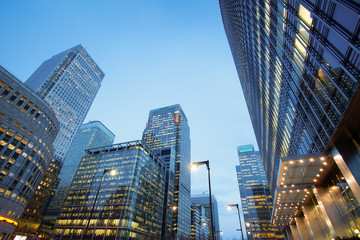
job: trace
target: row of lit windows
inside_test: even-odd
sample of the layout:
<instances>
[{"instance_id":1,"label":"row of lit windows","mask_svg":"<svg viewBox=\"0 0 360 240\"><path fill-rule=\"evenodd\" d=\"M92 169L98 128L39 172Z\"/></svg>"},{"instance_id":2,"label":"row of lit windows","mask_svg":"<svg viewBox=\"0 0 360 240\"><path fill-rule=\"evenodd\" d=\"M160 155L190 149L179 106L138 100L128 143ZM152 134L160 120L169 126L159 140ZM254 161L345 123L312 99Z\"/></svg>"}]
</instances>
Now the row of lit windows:
<instances>
[{"instance_id":1,"label":"row of lit windows","mask_svg":"<svg viewBox=\"0 0 360 240\"><path fill-rule=\"evenodd\" d=\"M20 93L16 91L12 88L11 87L6 85L4 82L0 81L0 97L6 100L7 98L7 102L11 104L15 102L15 107L25 113L28 113L29 118L30 117L39 124L43 126L46 131L48 131L50 136L54 136L56 133L55 125L45 113L25 97L20 95Z\"/></svg>"}]
</instances>

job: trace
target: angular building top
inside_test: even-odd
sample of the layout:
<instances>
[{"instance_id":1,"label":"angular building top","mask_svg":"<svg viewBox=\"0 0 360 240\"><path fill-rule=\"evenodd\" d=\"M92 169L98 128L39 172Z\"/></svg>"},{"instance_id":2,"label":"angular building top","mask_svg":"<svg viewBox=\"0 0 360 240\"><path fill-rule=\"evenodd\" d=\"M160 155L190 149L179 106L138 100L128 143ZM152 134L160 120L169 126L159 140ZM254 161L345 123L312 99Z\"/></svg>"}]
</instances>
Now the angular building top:
<instances>
[{"instance_id":1,"label":"angular building top","mask_svg":"<svg viewBox=\"0 0 360 240\"><path fill-rule=\"evenodd\" d=\"M143 133L143 140L150 148L154 149L168 147L175 147L175 183L174 187L175 191L174 198L174 205L178 207L178 209L174 214L173 227L172 227L178 238L190 239L191 225L191 211L190 190L191 186L190 181L190 130L187 119L182 109L179 104L169 106L152 110L150 111L148 121L145 129Z\"/></svg>"},{"instance_id":2,"label":"angular building top","mask_svg":"<svg viewBox=\"0 0 360 240\"><path fill-rule=\"evenodd\" d=\"M36 233L42 218L41 214L48 204L46 203L49 196L53 193L58 180L59 173L71 144L80 126L83 122L90 107L101 85L104 74L86 52L81 45L72 48L54 56L42 64L30 77L25 83L50 105L55 114L60 125L60 130L53 144L54 148L53 164L48 168L46 173L47 177L42 181L34 197L27 207L26 214L23 215L21 221L25 225L15 230L19 233L23 231Z\"/></svg>"},{"instance_id":3,"label":"angular building top","mask_svg":"<svg viewBox=\"0 0 360 240\"><path fill-rule=\"evenodd\" d=\"M55 158L64 160L66 154L75 135L83 121L100 87L104 74L80 44L54 56L42 64L29 78L25 83L27 85L48 102L55 113L61 125L61 131L54 143L55 151Z\"/></svg>"}]
</instances>

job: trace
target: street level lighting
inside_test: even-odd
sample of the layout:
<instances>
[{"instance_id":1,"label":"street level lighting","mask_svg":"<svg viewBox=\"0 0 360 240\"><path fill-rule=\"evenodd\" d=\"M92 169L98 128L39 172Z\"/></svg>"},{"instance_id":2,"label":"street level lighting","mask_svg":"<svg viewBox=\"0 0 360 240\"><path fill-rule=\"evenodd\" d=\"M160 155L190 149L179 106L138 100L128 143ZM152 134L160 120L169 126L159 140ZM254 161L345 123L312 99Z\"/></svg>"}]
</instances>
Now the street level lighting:
<instances>
[{"instance_id":1,"label":"street level lighting","mask_svg":"<svg viewBox=\"0 0 360 240\"><path fill-rule=\"evenodd\" d=\"M257 231L256 227L255 222L246 222L246 226L249 227L253 234L253 235L254 240L256 236L257 237L258 234ZM252 233L248 231L248 234L250 234ZM253 230L252 226L253 224L254 228Z\"/></svg>"},{"instance_id":2,"label":"street level lighting","mask_svg":"<svg viewBox=\"0 0 360 240\"><path fill-rule=\"evenodd\" d=\"M241 234L241 239L243 239L242 227L240 213L239 209L239 205L237 204L228 204L227 207L228 210L231 210L232 207L236 207L238 212L239 221L240 227L238 230L240 230Z\"/></svg>"},{"instance_id":3,"label":"street level lighting","mask_svg":"<svg viewBox=\"0 0 360 240\"><path fill-rule=\"evenodd\" d=\"M211 188L210 173L209 160L205 160L207 161L193 162L190 167L194 170L195 169L200 165L206 165L207 167L208 172L208 176L209 194L210 208L211 226L211 239L213 240L215 239L214 234L215 234L214 231L213 214L213 209L212 201Z\"/></svg>"},{"instance_id":4,"label":"street level lighting","mask_svg":"<svg viewBox=\"0 0 360 240\"><path fill-rule=\"evenodd\" d=\"M94 201L92 208L89 215L88 220L83 233L81 237L81 240L83 240L86 234L86 232L88 229L89 225L95 206L98 196L100 190L104 177L107 172L110 172L110 175L114 176L117 173L115 169L113 168L111 169L104 169L100 182Z\"/></svg>"}]
</instances>

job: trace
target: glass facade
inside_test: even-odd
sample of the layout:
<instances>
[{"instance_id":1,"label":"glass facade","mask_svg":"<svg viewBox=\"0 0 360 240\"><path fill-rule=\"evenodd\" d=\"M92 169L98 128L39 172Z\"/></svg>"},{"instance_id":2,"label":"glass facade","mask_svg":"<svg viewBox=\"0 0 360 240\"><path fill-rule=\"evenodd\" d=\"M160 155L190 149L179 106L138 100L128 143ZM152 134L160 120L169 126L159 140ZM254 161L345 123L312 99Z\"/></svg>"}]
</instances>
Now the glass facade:
<instances>
[{"instance_id":1,"label":"glass facade","mask_svg":"<svg viewBox=\"0 0 360 240\"><path fill-rule=\"evenodd\" d=\"M175 150L175 172L174 195L174 205L177 206L177 210L174 214L173 226L172 229L178 238L183 239L189 239L191 230L191 212L190 189L190 130L187 119L179 104L152 110L150 112L147 124L143 134L143 141L152 149L167 147L173 147Z\"/></svg>"},{"instance_id":2,"label":"glass facade","mask_svg":"<svg viewBox=\"0 0 360 240\"><path fill-rule=\"evenodd\" d=\"M29 232L35 233L42 219L44 211L44 207L48 204L51 195L59 182L58 176L70 146L92 103L100 87L104 74L80 44L54 56L42 64L29 78L25 83L29 87L48 103L55 114L60 124L60 130L53 144L55 151L52 164L45 173L46 177L42 180L39 188L32 201L28 204L26 214L23 215L21 221L33 226L25 230Z\"/></svg>"},{"instance_id":3,"label":"glass facade","mask_svg":"<svg viewBox=\"0 0 360 240\"><path fill-rule=\"evenodd\" d=\"M11 233L19 224L19 220L24 211L26 206L35 194L48 166L53 164L52 159L54 151L52 144L55 139L60 127L55 115L47 103L21 82L2 67L0 65L0 239L7 239Z\"/></svg>"},{"instance_id":4,"label":"glass facade","mask_svg":"<svg viewBox=\"0 0 360 240\"><path fill-rule=\"evenodd\" d=\"M260 151L262 155L267 176L272 194L274 194L280 157L304 154L324 151L329 144L349 104L354 96L359 85L360 48L356 43L359 38L359 20L357 16L360 9L357 1L310 0L253 0L249 1L233 0L219 0L224 25L230 46L247 104Z\"/></svg>"},{"instance_id":5,"label":"glass facade","mask_svg":"<svg viewBox=\"0 0 360 240\"><path fill-rule=\"evenodd\" d=\"M209 238L209 228L210 224L209 220L206 216L205 208L201 205L192 205L191 208L191 239L196 240L208 240Z\"/></svg>"},{"instance_id":6,"label":"glass facade","mask_svg":"<svg viewBox=\"0 0 360 240\"><path fill-rule=\"evenodd\" d=\"M310 0L219 0L224 26L243 90L274 201L272 217L273 224L278 224L286 239L327 239L360 236L358 212L360 196L360 137L360 98L359 83L360 75L359 18L360 6L358 1Z\"/></svg>"},{"instance_id":7,"label":"glass facade","mask_svg":"<svg viewBox=\"0 0 360 240\"><path fill-rule=\"evenodd\" d=\"M134 141L98 148L88 149L81 161L72 183L70 192L61 211L55 226L55 234L64 239L87 239L137 239L160 239L162 226L163 207L166 176L166 169L165 165L156 154L141 141ZM116 170L116 174L112 175L109 170Z\"/></svg>"},{"instance_id":8,"label":"glass facade","mask_svg":"<svg viewBox=\"0 0 360 240\"><path fill-rule=\"evenodd\" d=\"M211 218L209 198L209 194L203 194L199 195L192 195L191 200L192 205L204 207L206 216L208 220L209 226L209 236L212 236L211 222ZM217 201L214 195L212 195L212 204L213 220L214 228L215 234L214 232L215 239L220 239L220 228L218 212L218 206Z\"/></svg>"},{"instance_id":9,"label":"glass facade","mask_svg":"<svg viewBox=\"0 0 360 240\"><path fill-rule=\"evenodd\" d=\"M152 149L157 156L163 161L166 167L166 177L165 190L163 210L162 230L161 235L161 239L175 239L175 234L172 230L173 223L174 217L174 213L178 210L174 202L174 194L175 172L175 149L172 147L166 147L164 148L156 149Z\"/></svg>"},{"instance_id":10,"label":"glass facade","mask_svg":"<svg viewBox=\"0 0 360 240\"><path fill-rule=\"evenodd\" d=\"M238 152L239 164L236 169L241 201L241 206L243 213L244 220L242 226L243 231L242 231L244 238L251 239L283 239L283 236L278 229L271 223L272 207L272 199L262 161L261 156L259 151L254 151L253 145L244 145L237 148Z\"/></svg>"},{"instance_id":11,"label":"glass facade","mask_svg":"<svg viewBox=\"0 0 360 240\"><path fill-rule=\"evenodd\" d=\"M114 139L115 135L100 122L98 121L92 121L86 124L82 124L73 142L65 159L65 162L61 170L59 177L60 181L56 191L44 215L43 223L44 227L52 227L55 222L61 208L69 192L71 185L73 179L79 164L84 154L86 149L94 148L103 146L107 146L113 144Z\"/></svg>"}]
</instances>

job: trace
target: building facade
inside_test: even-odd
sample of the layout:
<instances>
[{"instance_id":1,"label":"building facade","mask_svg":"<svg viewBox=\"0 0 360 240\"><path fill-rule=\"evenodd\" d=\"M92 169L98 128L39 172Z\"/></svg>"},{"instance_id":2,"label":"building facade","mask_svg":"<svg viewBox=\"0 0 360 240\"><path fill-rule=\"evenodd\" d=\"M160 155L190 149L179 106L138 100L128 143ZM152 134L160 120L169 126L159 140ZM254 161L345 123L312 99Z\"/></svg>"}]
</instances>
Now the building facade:
<instances>
[{"instance_id":1,"label":"building facade","mask_svg":"<svg viewBox=\"0 0 360 240\"><path fill-rule=\"evenodd\" d=\"M200 206L204 207L206 216L208 220L209 226L209 236L212 236L211 222L211 218L210 203L209 194L203 194L199 195L192 195L191 200L192 205L196 206ZM212 211L213 215L214 233L215 239L220 239L220 228L218 212L218 206L217 201L214 195L212 195Z\"/></svg>"},{"instance_id":2,"label":"building facade","mask_svg":"<svg viewBox=\"0 0 360 240\"><path fill-rule=\"evenodd\" d=\"M15 227L19 225L19 220L25 209L26 205L30 202L38 187L48 167L53 164L52 159L54 150L52 145L60 128L59 124L54 113L46 102L6 70L0 66L0 239L8 239Z\"/></svg>"},{"instance_id":3,"label":"building facade","mask_svg":"<svg viewBox=\"0 0 360 240\"><path fill-rule=\"evenodd\" d=\"M174 202L174 198L175 170L175 155L176 153L174 147L166 147L158 149L152 149L155 153L165 165L166 169L166 177L163 208L163 213L161 239L167 240L168 239L175 239L175 233L176 232L172 231L174 216L178 209Z\"/></svg>"},{"instance_id":4,"label":"building facade","mask_svg":"<svg viewBox=\"0 0 360 240\"><path fill-rule=\"evenodd\" d=\"M351 237L359 235L359 213L360 189L359 185L360 177L360 138L360 126L359 62L360 48L358 44L360 28L358 13L360 9L358 1L308 0L265 0L257 1L219 0L223 22L244 94L263 161L274 203L272 223L280 225L285 237L289 239L301 237L307 239L329 239L339 237ZM334 196L327 196L331 190Z\"/></svg>"},{"instance_id":5,"label":"building facade","mask_svg":"<svg viewBox=\"0 0 360 240\"><path fill-rule=\"evenodd\" d=\"M59 175L60 181L54 196L51 201L50 205L46 209L43 220L42 227L45 228L51 229L51 228L55 222L57 217L66 198L69 193L72 181L75 175L77 169L86 149L95 148L103 146L107 146L113 144L115 136L110 130L99 121L91 121L87 123L82 124L66 156L64 164Z\"/></svg>"},{"instance_id":6,"label":"building facade","mask_svg":"<svg viewBox=\"0 0 360 240\"><path fill-rule=\"evenodd\" d=\"M145 129L143 133L143 140L150 148L154 149L166 147L171 147L175 148L175 168L174 199L174 205L178 208L174 215L172 230L178 239L189 239L191 230L191 222L190 177L190 130L186 116L180 106L179 104L152 110L150 111L148 121Z\"/></svg>"},{"instance_id":7,"label":"building facade","mask_svg":"<svg viewBox=\"0 0 360 240\"><path fill-rule=\"evenodd\" d=\"M20 220L25 224L30 222L33 227L18 230L25 230L31 233L35 233L42 220L45 209L45 205L49 202L49 198L59 182L58 176L70 146L92 103L100 87L104 74L80 44L54 56L42 64L29 78L25 83L29 87L48 103L55 114L60 124L60 131L54 142L55 153L53 158L54 164L47 169L46 175L33 199L28 205L27 210Z\"/></svg>"},{"instance_id":8,"label":"building facade","mask_svg":"<svg viewBox=\"0 0 360 240\"><path fill-rule=\"evenodd\" d=\"M141 141L134 141L86 150L86 154L82 159L73 181L70 192L61 211L55 226L55 235L65 239L160 239L161 235L166 173L166 166L155 153ZM107 172L111 170L116 170L114 176Z\"/></svg>"},{"instance_id":9,"label":"building facade","mask_svg":"<svg viewBox=\"0 0 360 240\"><path fill-rule=\"evenodd\" d=\"M239 164L236 168L239 189L241 202L241 207L243 214L243 223L241 227L243 229L242 233L244 238L251 239L283 239L283 236L278 228L272 224L271 220L273 205L272 199L262 161L261 156L259 151L255 151L253 145L244 145L237 148L239 160Z\"/></svg>"},{"instance_id":10,"label":"building facade","mask_svg":"<svg viewBox=\"0 0 360 240\"><path fill-rule=\"evenodd\" d=\"M192 205L191 208L191 239L196 240L208 240L209 238L209 228L210 224L209 220L206 216L205 208L201 205Z\"/></svg>"}]
</instances>

